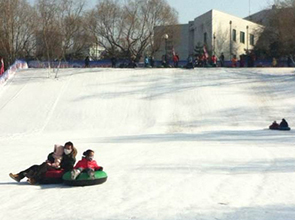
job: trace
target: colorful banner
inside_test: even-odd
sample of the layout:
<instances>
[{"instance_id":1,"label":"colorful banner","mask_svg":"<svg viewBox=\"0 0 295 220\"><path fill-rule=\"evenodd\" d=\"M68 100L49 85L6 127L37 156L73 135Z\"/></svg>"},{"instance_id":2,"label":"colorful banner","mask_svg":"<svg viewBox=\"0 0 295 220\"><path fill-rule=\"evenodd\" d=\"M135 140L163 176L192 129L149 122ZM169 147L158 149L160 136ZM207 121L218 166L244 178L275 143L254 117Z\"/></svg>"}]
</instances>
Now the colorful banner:
<instances>
[{"instance_id":1,"label":"colorful banner","mask_svg":"<svg viewBox=\"0 0 295 220\"><path fill-rule=\"evenodd\" d=\"M33 61L29 61L28 64L29 68L49 68L50 65L50 68L84 68L85 66L85 61L61 61L63 62L55 61L50 62L46 61L39 61L31 60ZM98 61L90 61L90 67L101 67L99 68L107 67L111 67L111 61L109 60L100 60Z\"/></svg>"},{"instance_id":2,"label":"colorful banner","mask_svg":"<svg viewBox=\"0 0 295 220\"><path fill-rule=\"evenodd\" d=\"M23 69L28 69L28 67L27 62L20 60L16 60L13 65L10 66L9 69L7 69L4 73L0 75L0 85L4 85L7 80L14 76L14 74L18 71L16 70Z\"/></svg>"}]
</instances>

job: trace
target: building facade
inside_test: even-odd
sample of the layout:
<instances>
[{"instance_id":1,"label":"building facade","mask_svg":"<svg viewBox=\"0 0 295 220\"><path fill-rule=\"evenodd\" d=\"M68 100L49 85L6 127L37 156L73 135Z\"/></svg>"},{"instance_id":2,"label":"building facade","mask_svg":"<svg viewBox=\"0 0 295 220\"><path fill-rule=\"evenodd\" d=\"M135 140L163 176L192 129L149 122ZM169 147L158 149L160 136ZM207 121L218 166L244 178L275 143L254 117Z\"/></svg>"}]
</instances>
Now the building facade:
<instances>
[{"instance_id":1,"label":"building facade","mask_svg":"<svg viewBox=\"0 0 295 220\"><path fill-rule=\"evenodd\" d=\"M173 42L169 37L166 42L162 44L162 45L155 55L155 59L160 59L166 52L170 58L173 51L174 51L180 55L181 60L185 60L190 54L195 54L196 48L201 48L205 45L207 50L210 55L216 55L218 58L222 52L226 60L230 60L235 55L238 57L252 50L256 43L263 28L263 26L248 20L215 10L212 10L194 19L194 21L190 21L188 24L178 25L181 31L178 33L179 37L179 44ZM157 33L155 28L155 30L155 36ZM167 49L167 44L170 45Z\"/></svg>"}]
</instances>

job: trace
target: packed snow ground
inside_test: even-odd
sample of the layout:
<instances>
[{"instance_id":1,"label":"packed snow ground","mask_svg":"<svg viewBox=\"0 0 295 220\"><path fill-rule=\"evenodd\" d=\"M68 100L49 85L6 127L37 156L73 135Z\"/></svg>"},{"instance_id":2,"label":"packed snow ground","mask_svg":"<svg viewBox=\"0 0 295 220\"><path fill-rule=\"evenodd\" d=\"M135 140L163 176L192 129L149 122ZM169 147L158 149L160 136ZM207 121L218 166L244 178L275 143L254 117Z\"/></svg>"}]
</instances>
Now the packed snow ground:
<instances>
[{"instance_id":1,"label":"packed snow ground","mask_svg":"<svg viewBox=\"0 0 295 220\"><path fill-rule=\"evenodd\" d=\"M143 220L290 220L295 218L295 132L272 131L267 129L273 120L279 121L284 117L295 129L295 69L224 69L219 68L190 70L170 69L61 69L58 78L54 79L54 73L48 78L48 70L34 69L20 71L0 89L0 144L1 150L0 171L0 220L73 220L92 219L115 220L136 219ZM57 143L62 144L71 140L79 150L77 159L80 159L83 151L89 148L95 151L98 164L103 166L109 177L105 184L87 187L70 187L62 185L51 185L31 186L24 180L20 183L15 182L7 176L11 172L15 173L32 165L42 163L53 149L53 145Z\"/></svg>"}]
</instances>

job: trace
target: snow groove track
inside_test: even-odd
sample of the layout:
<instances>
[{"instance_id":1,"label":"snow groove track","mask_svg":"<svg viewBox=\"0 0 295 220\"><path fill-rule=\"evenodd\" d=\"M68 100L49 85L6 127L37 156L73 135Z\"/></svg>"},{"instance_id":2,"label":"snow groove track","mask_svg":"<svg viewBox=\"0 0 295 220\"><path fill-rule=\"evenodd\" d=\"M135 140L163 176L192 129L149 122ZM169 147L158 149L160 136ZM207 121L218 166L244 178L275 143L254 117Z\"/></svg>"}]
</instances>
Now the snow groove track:
<instances>
[{"instance_id":1,"label":"snow groove track","mask_svg":"<svg viewBox=\"0 0 295 220\"><path fill-rule=\"evenodd\" d=\"M60 90L60 91L54 103L50 109L50 110L43 126L40 131L40 133L42 133L48 124L51 119L53 115L54 111L56 108L61 98L61 97L68 88L71 81L71 76L73 75L70 75L68 80L64 84Z\"/></svg>"},{"instance_id":2,"label":"snow groove track","mask_svg":"<svg viewBox=\"0 0 295 220\"><path fill-rule=\"evenodd\" d=\"M87 219L116 220L132 219L137 220L262 220L295 219L295 130L287 132L271 131L267 129L272 121L286 118L292 128L295 127L295 81L294 70L286 68L264 69L226 69L220 68L210 69L204 68L192 70L169 69L59 69L59 79L47 78L48 70L33 69L22 71L2 89L0 99L0 144L2 156L0 178L0 220L47 220L49 216L56 220L72 219L77 220ZM8 173L17 172L33 164L43 162L55 143L62 143L72 140L78 149L77 159L81 158L83 151L89 148L95 150L97 163L103 166L108 175L108 181L100 186L72 188L61 185L31 186L24 182L16 183L9 178Z\"/></svg>"}]
</instances>

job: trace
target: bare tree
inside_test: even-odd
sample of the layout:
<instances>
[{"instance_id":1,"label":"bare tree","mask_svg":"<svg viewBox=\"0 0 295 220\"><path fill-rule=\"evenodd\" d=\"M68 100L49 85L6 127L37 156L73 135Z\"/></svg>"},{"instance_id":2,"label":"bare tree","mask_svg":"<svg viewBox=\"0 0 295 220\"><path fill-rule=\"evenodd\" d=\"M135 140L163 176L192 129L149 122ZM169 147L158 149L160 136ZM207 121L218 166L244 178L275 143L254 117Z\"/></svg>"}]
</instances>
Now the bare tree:
<instances>
[{"instance_id":1,"label":"bare tree","mask_svg":"<svg viewBox=\"0 0 295 220\"><path fill-rule=\"evenodd\" d=\"M54 58L62 56L62 52L61 31L58 25L58 0L37 0L36 7L38 14L39 27L36 32L37 44L37 57L43 57L45 53L48 61L52 60Z\"/></svg>"},{"instance_id":2,"label":"bare tree","mask_svg":"<svg viewBox=\"0 0 295 220\"><path fill-rule=\"evenodd\" d=\"M173 24L177 23L177 14L174 9L171 8L165 0L128 0L124 1L112 0L101 0L99 2L94 10L88 13L89 19L90 21L87 29L93 34L94 38L98 44L104 47L109 54L119 53L126 58L130 58L139 59L147 48L153 47L153 41L154 27L156 26Z\"/></svg>"},{"instance_id":3,"label":"bare tree","mask_svg":"<svg viewBox=\"0 0 295 220\"><path fill-rule=\"evenodd\" d=\"M285 56L289 54L294 53L295 49L295 32L294 28L295 18L295 0L275 0L275 7L273 7L267 15L268 17L268 22L266 23L259 40L255 49L263 51L268 56L276 57Z\"/></svg>"},{"instance_id":4,"label":"bare tree","mask_svg":"<svg viewBox=\"0 0 295 220\"><path fill-rule=\"evenodd\" d=\"M16 58L30 56L35 48L34 34L35 20L36 22L34 10L26 0L0 0L0 43L2 50L3 55L5 56L9 63L13 62Z\"/></svg>"},{"instance_id":5,"label":"bare tree","mask_svg":"<svg viewBox=\"0 0 295 220\"><path fill-rule=\"evenodd\" d=\"M84 46L87 40L83 36L85 35L84 32L82 19L83 11L85 4L85 0L59 0L58 4L59 6L57 14L59 23L59 29L61 34L62 46L62 57L65 58L69 54L74 54L79 52Z\"/></svg>"}]
</instances>

